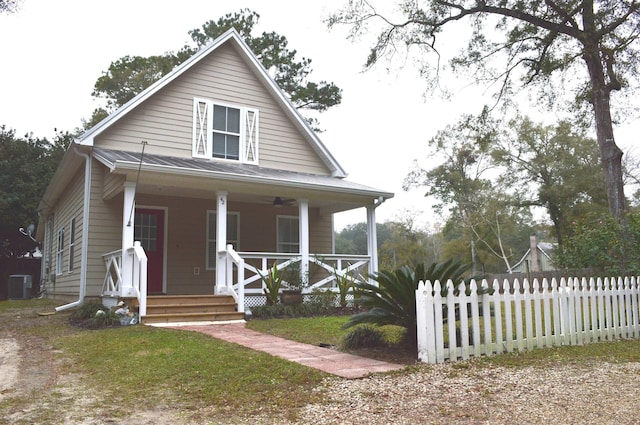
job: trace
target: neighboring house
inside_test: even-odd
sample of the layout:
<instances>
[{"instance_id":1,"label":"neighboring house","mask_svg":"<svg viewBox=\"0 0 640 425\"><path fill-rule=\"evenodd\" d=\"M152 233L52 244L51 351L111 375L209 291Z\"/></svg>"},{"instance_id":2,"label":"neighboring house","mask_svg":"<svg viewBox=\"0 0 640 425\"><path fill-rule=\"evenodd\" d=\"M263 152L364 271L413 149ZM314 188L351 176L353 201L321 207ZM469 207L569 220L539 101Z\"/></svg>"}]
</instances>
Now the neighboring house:
<instances>
[{"instance_id":1,"label":"neighboring house","mask_svg":"<svg viewBox=\"0 0 640 425\"><path fill-rule=\"evenodd\" d=\"M538 242L536 235L530 237L530 247L519 262L512 267L512 273L519 273L542 272L557 270L552 261L552 252L554 248L553 244L545 242Z\"/></svg>"},{"instance_id":2,"label":"neighboring house","mask_svg":"<svg viewBox=\"0 0 640 425\"><path fill-rule=\"evenodd\" d=\"M231 295L239 313L244 311L244 292L255 296L262 293L258 271L264 272L276 262L279 268L295 264L313 287L332 285L332 273L373 272L377 270L375 223L375 208L394 194L344 180L346 173L270 77L236 31L230 30L77 139L69 148L50 183L39 206L38 239L44 241L43 273L48 296L71 302L57 309L80 305L87 298L101 298L107 303L122 298L138 304L144 321L151 295L161 295L168 304L170 295L186 296ZM369 254L365 256L337 256L333 254L333 213L366 207L369 232Z\"/></svg>"}]
</instances>

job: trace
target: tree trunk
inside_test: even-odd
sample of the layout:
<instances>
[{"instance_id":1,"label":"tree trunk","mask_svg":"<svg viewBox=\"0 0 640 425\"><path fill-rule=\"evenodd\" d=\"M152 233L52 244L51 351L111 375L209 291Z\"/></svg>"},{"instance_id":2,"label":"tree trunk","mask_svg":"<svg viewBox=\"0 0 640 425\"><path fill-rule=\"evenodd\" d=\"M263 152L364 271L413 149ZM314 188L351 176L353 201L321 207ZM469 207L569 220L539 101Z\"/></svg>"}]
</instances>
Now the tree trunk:
<instances>
[{"instance_id":1,"label":"tree trunk","mask_svg":"<svg viewBox=\"0 0 640 425\"><path fill-rule=\"evenodd\" d=\"M615 79L611 61L609 73L611 84L607 84L603 60L608 62L613 59L602 57L599 44L600 39L595 30L593 19L593 5L590 1L590 6L584 10L584 21L586 36L583 42L584 47L583 58L586 63L589 73L592 91L592 102L594 109L597 139L599 147L601 163L604 171L609 210L612 216L617 219L622 218L626 207L624 192L622 165L622 151L615 143L611 116L610 99L611 88L619 89L619 86L614 85Z\"/></svg>"},{"instance_id":2,"label":"tree trunk","mask_svg":"<svg viewBox=\"0 0 640 425\"><path fill-rule=\"evenodd\" d=\"M610 213L615 218L621 218L625 210L625 201L623 181L622 162L623 151L616 145L613 134L613 129L610 110L610 93L607 87L597 87L593 83L594 95L594 102L595 118L597 137L600 153L602 166L604 171L606 188Z\"/></svg>"}]
</instances>

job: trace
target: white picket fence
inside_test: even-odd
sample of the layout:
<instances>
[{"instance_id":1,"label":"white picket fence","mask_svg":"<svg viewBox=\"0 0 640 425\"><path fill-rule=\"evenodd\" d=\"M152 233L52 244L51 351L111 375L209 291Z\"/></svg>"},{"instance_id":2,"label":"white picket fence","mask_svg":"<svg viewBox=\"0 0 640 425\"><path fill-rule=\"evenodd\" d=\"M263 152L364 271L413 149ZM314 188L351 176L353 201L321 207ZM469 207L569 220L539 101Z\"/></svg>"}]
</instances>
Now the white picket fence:
<instances>
[{"instance_id":1,"label":"white picket fence","mask_svg":"<svg viewBox=\"0 0 640 425\"><path fill-rule=\"evenodd\" d=\"M447 290L445 297L441 295L441 282L420 282L416 294L418 357L421 362L435 363L501 353L564 345L579 345L599 341L640 337L639 308L640 278L627 278L581 279L575 278L534 281L530 284L526 279L520 283L517 279L511 284L505 280L504 293L496 279L491 286L493 293L478 295L478 287L489 288L489 283L485 279L479 284L474 280L470 281L469 290L454 294L452 281L446 282Z\"/></svg>"}]
</instances>

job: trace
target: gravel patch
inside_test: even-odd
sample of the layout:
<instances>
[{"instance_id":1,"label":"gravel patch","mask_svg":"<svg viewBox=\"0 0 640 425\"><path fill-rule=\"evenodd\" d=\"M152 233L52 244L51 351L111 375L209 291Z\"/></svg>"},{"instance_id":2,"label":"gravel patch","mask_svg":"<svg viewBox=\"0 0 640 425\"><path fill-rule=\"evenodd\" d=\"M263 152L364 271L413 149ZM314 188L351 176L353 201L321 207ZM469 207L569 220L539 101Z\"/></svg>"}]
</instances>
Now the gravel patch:
<instances>
[{"instance_id":1,"label":"gravel patch","mask_svg":"<svg viewBox=\"0 0 640 425\"><path fill-rule=\"evenodd\" d=\"M583 365L565 365L540 368L532 367L512 368L480 366L472 363L421 366L414 373L395 375L378 375L355 381L330 379L324 382L324 388L330 396L331 403L306 406L300 415L303 424L514 424L554 423L569 424L640 424L640 363L617 364L603 363Z\"/></svg>"}]
</instances>

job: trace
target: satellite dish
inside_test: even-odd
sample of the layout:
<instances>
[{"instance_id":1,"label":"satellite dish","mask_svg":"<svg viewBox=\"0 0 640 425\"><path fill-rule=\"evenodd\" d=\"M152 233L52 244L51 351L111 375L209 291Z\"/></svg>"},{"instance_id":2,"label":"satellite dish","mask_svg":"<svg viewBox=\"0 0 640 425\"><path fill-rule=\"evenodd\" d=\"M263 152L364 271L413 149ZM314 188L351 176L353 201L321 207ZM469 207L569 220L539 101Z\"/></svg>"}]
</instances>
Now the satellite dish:
<instances>
[{"instance_id":1,"label":"satellite dish","mask_svg":"<svg viewBox=\"0 0 640 425\"><path fill-rule=\"evenodd\" d=\"M25 229L21 227L20 229L19 227L19 232L28 237L35 242L37 242L37 241L33 236L33 234L35 230L35 226L34 224L30 224L27 228L26 232Z\"/></svg>"}]
</instances>

